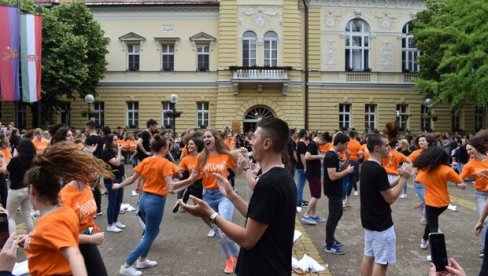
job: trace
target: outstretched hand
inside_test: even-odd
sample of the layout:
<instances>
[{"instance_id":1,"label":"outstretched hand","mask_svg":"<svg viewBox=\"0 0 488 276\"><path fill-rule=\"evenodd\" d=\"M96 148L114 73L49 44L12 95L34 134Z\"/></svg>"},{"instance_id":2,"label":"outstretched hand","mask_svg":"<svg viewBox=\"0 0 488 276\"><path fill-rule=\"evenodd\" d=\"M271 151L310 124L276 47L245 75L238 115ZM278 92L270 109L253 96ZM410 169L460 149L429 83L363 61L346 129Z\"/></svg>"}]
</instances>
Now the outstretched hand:
<instances>
[{"instance_id":1,"label":"outstretched hand","mask_svg":"<svg viewBox=\"0 0 488 276\"><path fill-rule=\"evenodd\" d=\"M220 193L226 197L228 197L234 192L231 185L228 180L221 175L216 173L211 174L217 179L217 181Z\"/></svg>"},{"instance_id":2,"label":"outstretched hand","mask_svg":"<svg viewBox=\"0 0 488 276\"><path fill-rule=\"evenodd\" d=\"M190 214L194 216L208 219L212 214L214 211L210 208L208 204L202 200L190 194L190 198L194 203L195 204L191 205L184 203L182 199L178 199L178 204L186 211Z\"/></svg>"},{"instance_id":3,"label":"outstretched hand","mask_svg":"<svg viewBox=\"0 0 488 276\"><path fill-rule=\"evenodd\" d=\"M3 247L0 252L0 271L7 271L11 272L15 264L15 261L17 257L16 251L17 247L17 237L14 233L10 235L10 236L5 243Z\"/></svg>"}]
</instances>

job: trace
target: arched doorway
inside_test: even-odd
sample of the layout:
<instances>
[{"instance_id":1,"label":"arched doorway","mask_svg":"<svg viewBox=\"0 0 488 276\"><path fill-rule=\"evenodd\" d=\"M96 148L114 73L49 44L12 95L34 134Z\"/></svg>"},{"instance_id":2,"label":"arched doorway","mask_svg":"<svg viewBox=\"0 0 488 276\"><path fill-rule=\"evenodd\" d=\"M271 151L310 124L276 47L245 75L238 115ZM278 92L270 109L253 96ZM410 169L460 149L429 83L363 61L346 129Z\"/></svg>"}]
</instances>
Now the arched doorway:
<instances>
[{"instance_id":1,"label":"arched doorway","mask_svg":"<svg viewBox=\"0 0 488 276\"><path fill-rule=\"evenodd\" d=\"M275 116L271 110L267 107L263 106L255 106L251 108L246 112L243 122L243 129L244 133L248 132L249 131L254 131L256 128L257 123L261 120L265 118L275 117Z\"/></svg>"}]
</instances>

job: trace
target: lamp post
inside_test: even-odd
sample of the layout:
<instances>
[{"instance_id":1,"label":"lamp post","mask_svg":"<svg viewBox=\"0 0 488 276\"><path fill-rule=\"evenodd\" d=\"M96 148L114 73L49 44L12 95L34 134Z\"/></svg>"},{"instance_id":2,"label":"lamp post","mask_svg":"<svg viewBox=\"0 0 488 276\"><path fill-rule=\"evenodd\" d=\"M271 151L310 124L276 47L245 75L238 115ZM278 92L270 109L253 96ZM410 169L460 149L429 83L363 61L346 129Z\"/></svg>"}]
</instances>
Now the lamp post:
<instances>
[{"instance_id":1,"label":"lamp post","mask_svg":"<svg viewBox=\"0 0 488 276\"><path fill-rule=\"evenodd\" d=\"M91 118L90 119L91 111L91 104L94 103L95 99L95 97L91 94L87 94L84 98L84 102L86 103L88 108L87 113L87 119L90 120Z\"/></svg>"},{"instance_id":2,"label":"lamp post","mask_svg":"<svg viewBox=\"0 0 488 276\"><path fill-rule=\"evenodd\" d=\"M179 118L183 112L176 111L176 103L178 102L179 96L176 94L172 94L170 97L170 103L171 111L167 111L166 114L171 118L173 118L172 122L173 134L173 138L176 138L176 118Z\"/></svg>"}]
</instances>

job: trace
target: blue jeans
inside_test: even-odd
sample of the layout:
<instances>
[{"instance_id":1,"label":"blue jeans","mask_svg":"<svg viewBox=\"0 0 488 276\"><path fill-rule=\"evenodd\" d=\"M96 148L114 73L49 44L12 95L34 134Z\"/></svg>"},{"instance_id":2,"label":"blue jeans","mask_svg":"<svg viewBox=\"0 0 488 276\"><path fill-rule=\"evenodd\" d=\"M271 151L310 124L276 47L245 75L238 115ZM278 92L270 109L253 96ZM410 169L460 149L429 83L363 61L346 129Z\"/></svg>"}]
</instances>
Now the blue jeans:
<instances>
[{"instance_id":1,"label":"blue jeans","mask_svg":"<svg viewBox=\"0 0 488 276\"><path fill-rule=\"evenodd\" d=\"M127 264L131 265L140 257L146 258L154 240L159 233L159 229L161 222L163 218L164 209L166 201L166 197L161 196L144 192L141 196L139 203L140 212L143 216L145 220L145 231L143 237L126 259Z\"/></svg>"},{"instance_id":2,"label":"blue jeans","mask_svg":"<svg viewBox=\"0 0 488 276\"><path fill-rule=\"evenodd\" d=\"M297 175L298 173L297 192L297 206L301 206L300 205L303 201L303 192L306 182L306 176L304 170L305 169L296 169Z\"/></svg>"},{"instance_id":3,"label":"blue jeans","mask_svg":"<svg viewBox=\"0 0 488 276\"><path fill-rule=\"evenodd\" d=\"M480 215L483 210L484 207L486 202L488 199L488 192L480 191L476 190L475 196L478 215ZM487 229L487 225L486 222L485 223L482 230L481 231L480 237L482 249L484 248L485 244L485 238Z\"/></svg>"},{"instance_id":4,"label":"blue jeans","mask_svg":"<svg viewBox=\"0 0 488 276\"><path fill-rule=\"evenodd\" d=\"M120 209L123 199L124 190L123 188L115 190L112 189L112 183L122 183L122 177L116 177L113 181L110 179L104 179L104 184L108 194L107 218L109 226L118 221L118 217Z\"/></svg>"},{"instance_id":5,"label":"blue jeans","mask_svg":"<svg viewBox=\"0 0 488 276\"><path fill-rule=\"evenodd\" d=\"M344 200L351 195L352 190L359 178L359 162L357 161L351 160L349 161L350 165L354 167L354 169L353 173L345 175L343 179L343 200Z\"/></svg>"},{"instance_id":6,"label":"blue jeans","mask_svg":"<svg viewBox=\"0 0 488 276\"><path fill-rule=\"evenodd\" d=\"M422 206L423 214L425 214L425 186L422 184L414 180L413 183L414 183L414 189L417 195L421 202ZM416 175L414 175L414 179L416 178Z\"/></svg>"},{"instance_id":7,"label":"blue jeans","mask_svg":"<svg viewBox=\"0 0 488 276\"><path fill-rule=\"evenodd\" d=\"M230 200L222 195L218 189L203 189L203 199L212 209L220 214L225 220L231 221L233 215L234 207ZM237 244L229 238L221 231L219 230L217 226L213 225L211 226L215 231L215 235L222 249L222 251L225 257L233 257L238 256L239 248Z\"/></svg>"}]
</instances>

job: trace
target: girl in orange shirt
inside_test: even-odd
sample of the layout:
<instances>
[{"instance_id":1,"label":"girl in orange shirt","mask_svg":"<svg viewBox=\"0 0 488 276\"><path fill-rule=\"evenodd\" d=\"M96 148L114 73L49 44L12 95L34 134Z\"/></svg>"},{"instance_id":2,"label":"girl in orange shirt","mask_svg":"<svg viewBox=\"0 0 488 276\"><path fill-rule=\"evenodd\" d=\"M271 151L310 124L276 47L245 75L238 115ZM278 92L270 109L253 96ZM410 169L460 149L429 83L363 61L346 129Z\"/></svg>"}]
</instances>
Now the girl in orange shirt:
<instances>
[{"instance_id":1,"label":"girl in orange shirt","mask_svg":"<svg viewBox=\"0 0 488 276\"><path fill-rule=\"evenodd\" d=\"M418 149L412 152L408 157L409 160L413 163L420 155L423 151L427 149L433 144L433 140L431 136L421 135L420 135L416 137L415 142L414 142ZM421 222L425 223L426 218L425 217L425 188L423 184L416 181L416 177L415 175L413 176L414 182L414 189L417 195L421 202L420 207L421 209L422 207L423 215Z\"/></svg>"},{"instance_id":2,"label":"girl in orange shirt","mask_svg":"<svg viewBox=\"0 0 488 276\"><path fill-rule=\"evenodd\" d=\"M6 173L5 168L6 168L9 162L12 157L9 147L9 143L7 137L6 137L2 134L0 134L0 187L0 197L1 199L0 204L4 207L6 207L7 200L8 194L8 188L6 180ZM1 169L3 167L4 169Z\"/></svg>"},{"instance_id":3,"label":"girl in orange shirt","mask_svg":"<svg viewBox=\"0 0 488 276\"><path fill-rule=\"evenodd\" d=\"M419 171L415 181L422 183L425 187L425 201L426 205L425 210L427 222L420 245L420 249L427 249L428 245L428 237L429 233L438 232L438 218L447 208L450 202L449 192L447 186L448 180L456 184L459 189L466 189L466 184L464 184L462 179L454 170L450 165L450 157L440 146L432 146L427 149L415 160L413 164Z\"/></svg>"},{"instance_id":4,"label":"girl in orange shirt","mask_svg":"<svg viewBox=\"0 0 488 276\"><path fill-rule=\"evenodd\" d=\"M77 148L74 144L61 143L51 146L47 154L39 156L34 160L34 166L26 173L25 180L28 185L30 199L34 208L40 211L41 216L33 230L29 235L19 236L20 243L24 246L26 255L29 261L29 270L31 275L87 275L84 259L79 249L79 219L73 208L59 205L59 194L61 187L59 183L60 178L67 179L86 179L93 171L92 162L87 162L88 159L81 155L72 156L74 152L69 150L73 147Z\"/></svg>"}]
</instances>

